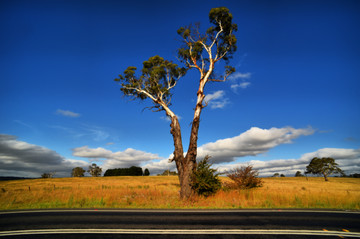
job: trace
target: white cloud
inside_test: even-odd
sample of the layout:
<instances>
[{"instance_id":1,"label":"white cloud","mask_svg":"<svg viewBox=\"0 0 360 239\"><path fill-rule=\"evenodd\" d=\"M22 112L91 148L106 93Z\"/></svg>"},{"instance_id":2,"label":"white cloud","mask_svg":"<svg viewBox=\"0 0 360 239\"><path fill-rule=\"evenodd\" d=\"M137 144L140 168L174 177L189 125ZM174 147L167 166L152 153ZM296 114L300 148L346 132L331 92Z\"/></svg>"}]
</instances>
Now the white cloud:
<instances>
[{"instance_id":1,"label":"white cloud","mask_svg":"<svg viewBox=\"0 0 360 239\"><path fill-rule=\"evenodd\" d=\"M249 82L241 82L243 83L235 84L231 85L231 89L235 91L237 91L238 87L239 88L245 89L250 86L251 83Z\"/></svg>"},{"instance_id":2,"label":"white cloud","mask_svg":"<svg viewBox=\"0 0 360 239\"><path fill-rule=\"evenodd\" d=\"M76 113L71 111L59 109L56 112L56 114L68 117L76 118L82 116L78 113Z\"/></svg>"},{"instance_id":3,"label":"white cloud","mask_svg":"<svg viewBox=\"0 0 360 239\"><path fill-rule=\"evenodd\" d=\"M198 157L202 158L208 155L212 156L212 161L216 163L229 162L234 161L237 157L252 156L264 153L273 148L281 144L292 143L292 140L301 136L313 134L314 132L313 128L296 129L289 127L279 128L263 129L256 127L252 127L251 129L237 136L230 138L217 140L216 142L207 143L198 148Z\"/></svg>"},{"instance_id":4,"label":"white cloud","mask_svg":"<svg viewBox=\"0 0 360 239\"><path fill-rule=\"evenodd\" d=\"M42 173L55 172L57 177L69 177L73 168L76 167L86 167L90 164L86 162L78 160L67 159L60 155L54 151L44 147L17 140L15 136L0 134L0 175L5 176L35 177L40 177Z\"/></svg>"},{"instance_id":5,"label":"white cloud","mask_svg":"<svg viewBox=\"0 0 360 239\"><path fill-rule=\"evenodd\" d=\"M246 73L234 72L236 73L234 73L229 76L229 80L245 79L249 79L251 77L251 73L250 72Z\"/></svg>"},{"instance_id":6,"label":"white cloud","mask_svg":"<svg viewBox=\"0 0 360 239\"><path fill-rule=\"evenodd\" d=\"M248 88L251 84L248 80L244 80L246 79L250 79L251 77L251 73L244 73L236 72L230 76L229 79L232 83L231 85L231 89L236 93L239 88L244 89ZM241 79L242 81L241 83L237 83L237 79L238 80Z\"/></svg>"},{"instance_id":7,"label":"white cloud","mask_svg":"<svg viewBox=\"0 0 360 239\"><path fill-rule=\"evenodd\" d=\"M58 129L64 132L65 132L75 138L84 138L91 139L98 142L101 141L107 140L110 136L110 135L107 130L102 128L102 127L87 125L83 124L82 126L75 128L64 127L59 125L49 126L49 127L54 129Z\"/></svg>"},{"instance_id":8,"label":"white cloud","mask_svg":"<svg viewBox=\"0 0 360 239\"><path fill-rule=\"evenodd\" d=\"M91 159L104 159L104 163L102 165L103 171L110 168L121 168L133 166L138 166L145 162L150 161L156 159L162 159L158 155L130 148L129 148L124 151L113 152L110 150L105 149L100 147L96 148L89 148L87 145L82 147L76 148L73 149L73 155L79 157Z\"/></svg>"},{"instance_id":9,"label":"white cloud","mask_svg":"<svg viewBox=\"0 0 360 239\"><path fill-rule=\"evenodd\" d=\"M87 135L91 137L94 141L101 141L105 140L110 137L109 133L102 129L102 128L94 126L87 126L83 129L88 132L84 134Z\"/></svg>"},{"instance_id":10,"label":"white cloud","mask_svg":"<svg viewBox=\"0 0 360 239\"><path fill-rule=\"evenodd\" d=\"M206 95L204 99L205 103L209 105L211 109L213 109L224 108L229 102L230 101L226 98L225 97L225 92L221 90L220 90L210 94Z\"/></svg>"}]
</instances>

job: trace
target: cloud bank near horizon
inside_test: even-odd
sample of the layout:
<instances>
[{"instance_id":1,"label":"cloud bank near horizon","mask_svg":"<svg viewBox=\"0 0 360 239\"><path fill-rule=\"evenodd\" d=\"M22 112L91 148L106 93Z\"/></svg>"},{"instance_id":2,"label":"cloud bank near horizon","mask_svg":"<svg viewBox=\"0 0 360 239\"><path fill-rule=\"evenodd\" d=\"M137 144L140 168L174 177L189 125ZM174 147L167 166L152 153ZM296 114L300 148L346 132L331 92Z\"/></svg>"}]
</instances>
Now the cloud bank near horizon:
<instances>
[{"instance_id":1,"label":"cloud bank near horizon","mask_svg":"<svg viewBox=\"0 0 360 239\"><path fill-rule=\"evenodd\" d=\"M73 168L78 167L88 168L89 163L79 160L67 159L60 155L56 152L47 148L18 140L15 136L10 135L0 134L0 176L7 176L30 177L40 177L42 173L56 172L55 177L69 177Z\"/></svg>"},{"instance_id":2,"label":"cloud bank near horizon","mask_svg":"<svg viewBox=\"0 0 360 239\"><path fill-rule=\"evenodd\" d=\"M252 160L248 162L232 164L222 165L213 165L221 172L229 171L233 168L235 168L243 166L252 165L255 169L259 171L260 176L266 177L275 175L273 173L280 173L289 176L294 176L297 171L303 173L307 166L310 162L312 158L316 157L320 158L325 157L331 157L335 159L341 169L345 171L346 174L360 173L360 149L327 148L323 148L318 150L314 152L308 153L303 154L299 159L280 159L265 161L256 160Z\"/></svg>"},{"instance_id":3,"label":"cloud bank near horizon","mask_svg":"<svg viewBox=\"0 0 360 239\"><path fill-rule=\"evenodd\" d=\"M215 167L222 171L251 164L258 170L261 176L271 176L275 173L282 173L288 176L293 176L297 170L303 172L313 157L333 157L340 166L347 174L360 172L360 149L328 148L320 149L314 152L306 153L302 155L297 159L277 159L266 161L257 160L257 159L246 162L237 162L238 158L249 156L257 156L263 154L276 147L283 144L290 144L298 137L311 135L315 132L311 127L297 129L290 127L263 129L257 127L253 127L238 136L224 139L220 139L214 142L206 143L198 148L198 158L200 159L207 155L211 155ZM73 156L84 158L84 160L67 159L56 152L50 149L18 140L15 136L0 134L0 176L39 177L42 173L56 171L56 177L69 177L72 169L75 167L82 167L86 169L91 162L95 162L103 168L103 172L110 168L120 168L134 166L138 166L149 169L152 175L155 175L169 169L176 170L174 163L169 163L168 158L162 157L156 154L135 149L129 148L123 151L114 152L108 149L102 148L91 148L84 146L72 149Z\"/></svg>"}]
</instances>

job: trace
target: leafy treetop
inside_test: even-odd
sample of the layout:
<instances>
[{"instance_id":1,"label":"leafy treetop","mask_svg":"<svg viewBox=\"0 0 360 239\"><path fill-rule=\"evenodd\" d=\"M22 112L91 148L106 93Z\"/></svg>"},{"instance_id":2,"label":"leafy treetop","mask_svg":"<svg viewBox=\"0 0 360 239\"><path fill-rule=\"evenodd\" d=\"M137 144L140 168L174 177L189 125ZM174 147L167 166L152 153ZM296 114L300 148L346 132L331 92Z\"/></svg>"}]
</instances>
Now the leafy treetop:
<instances>
[{"instance_id":1,"label":"leafy treetop","mask_svg":"<svg viewBox=\"0 0 360 239\"><path fill-rule=\"evenodd\" d=\"M177 66L176 64L166 60L159 56L154 56L143 62L143 68L139 77L135 76L136 67L132 66L128 67L124 72L125 73L114 80L121 83L121 90L125 95L130 96L134 99L139 99L143 100L149 97L154 103L154 107L157 111L164 110L168 113L168 108L171 104L171 90L176 84L178 79L186 73L186 69Z\"/></svg>"},{"instance_id":2,"label":"leafy treetop","mask_svg":"<svg viewBox=\"0 0 360 239\"><path fill-rule=\"evenodd\" d=\"M232 15L227 8L223 7L210 9L209 18L210 22L214 25L207 29L206 34L200 34L199 28L200 28L199 24L191 25L179 28L177 32L183 39L183 46L178 49L178 56L183 63L189 68L195 68L199 70L202 78L206 76L207 72L211 74L207 76L213 76L214 63L222 59L228 63L237 48L236 44L237 40L234 34L237 29L237 24L232 23ZM229 75L235 71L235 68L230 66L226 66L225 76L223 80L209 79L213 81L224 81Z\"/></svg>"}]
</instances>

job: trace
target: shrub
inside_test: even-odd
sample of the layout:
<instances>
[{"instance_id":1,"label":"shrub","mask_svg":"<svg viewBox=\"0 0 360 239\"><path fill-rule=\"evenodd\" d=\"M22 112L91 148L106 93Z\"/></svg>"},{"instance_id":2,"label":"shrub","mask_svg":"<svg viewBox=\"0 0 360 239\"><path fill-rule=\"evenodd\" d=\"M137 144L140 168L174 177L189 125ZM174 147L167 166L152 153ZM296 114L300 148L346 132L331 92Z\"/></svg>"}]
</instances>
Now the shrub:
<instances>
[{"instance_id":1,"label":"shrub","mask_svg":"<svg viewBox=\"0 0 360 239\"><path fill-rule=\"evenodd\" d=\"M216 193L221 187L221 182L218 176L217 170L211 168L212 164L209 162L210 156L206 155L204 159L199 162L198 163L196 169L191 176L192 184L192 189L199 195L201 195L207 197Z\"/></svg>"},{"instance_id":2,"label":"shrub","mask_svg":"<svg viewBox=\"0 0 360 239\"><path fill-rule=\"evenodd\" d=\"M227 171L227 175L232 181L232 183L228 184L227 187L237 189L247 189L257 187L261 187L263 183L261 179L259 178L258 177L258 171L253 169L253 165L248 165L247 167L243 166L239 168L236 168L228 172Z\"/></svg>"}]
</instances>

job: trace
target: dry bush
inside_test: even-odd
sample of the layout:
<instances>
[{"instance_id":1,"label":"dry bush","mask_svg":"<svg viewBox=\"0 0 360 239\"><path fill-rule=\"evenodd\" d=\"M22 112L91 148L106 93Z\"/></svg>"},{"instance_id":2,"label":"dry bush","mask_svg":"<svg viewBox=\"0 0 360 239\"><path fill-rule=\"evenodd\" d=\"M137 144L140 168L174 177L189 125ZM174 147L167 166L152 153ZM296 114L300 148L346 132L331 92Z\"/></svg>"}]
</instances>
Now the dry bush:
<instances>
[{"instance_id":1,"label":"dry bush","mask_svg":"<svg viewBox=\"0 0 360 239\"><path fill-rule=\"evenodd\" d=\"M229 178L233 181L224 186L227 188L234 189L247 189L257 187L261 187L263 183L261 179L259 178L258 177L258 171L254 169L252 165L247 165L249 166L243 166L239 168L236 168L228 172L227 173L228 178Z\"/></svg>"}]
</instances>

